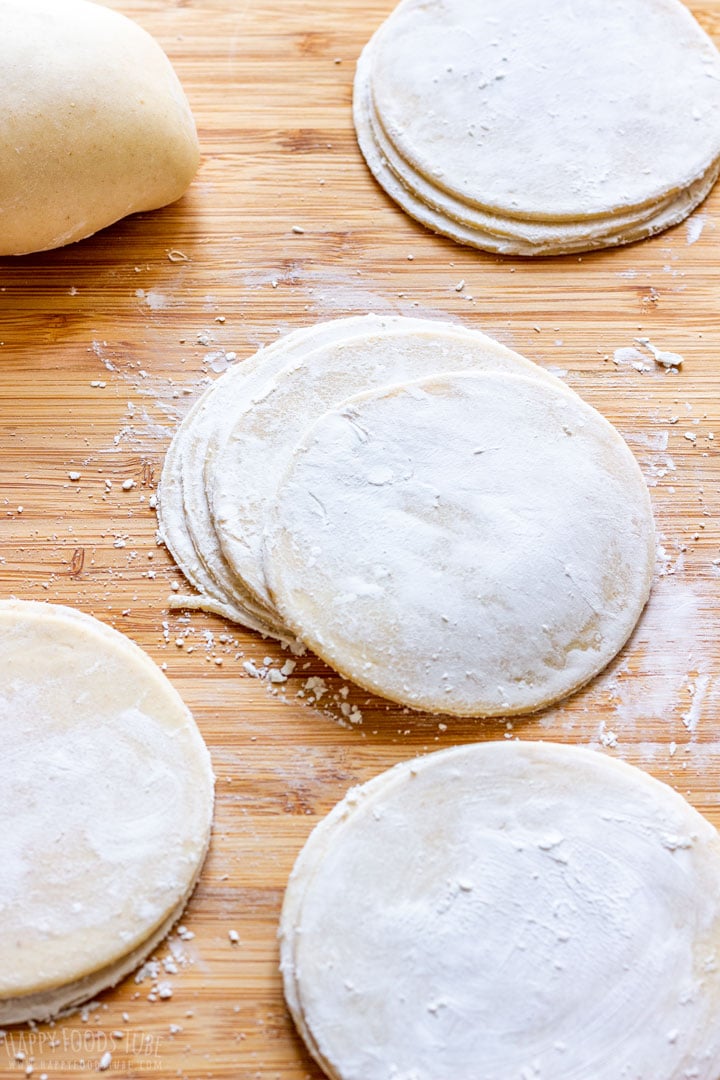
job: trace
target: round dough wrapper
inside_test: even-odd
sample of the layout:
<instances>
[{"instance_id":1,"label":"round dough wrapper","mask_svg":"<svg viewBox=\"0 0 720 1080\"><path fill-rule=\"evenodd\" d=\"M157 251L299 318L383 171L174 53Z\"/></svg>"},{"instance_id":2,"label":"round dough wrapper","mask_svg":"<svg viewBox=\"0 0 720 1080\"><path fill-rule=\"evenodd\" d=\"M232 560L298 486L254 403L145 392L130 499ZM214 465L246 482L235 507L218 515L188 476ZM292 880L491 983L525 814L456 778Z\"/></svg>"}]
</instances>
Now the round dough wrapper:
<instances>
[{"instance_id":1,"label":"round dough wrapper","mask_svg":"<svg viewBox=\"0 0 720 1080\"><path fill-rule=\"evenodd\" d=\"M5 1024L45 1018L114 984L156 946L179 916L198 878L209 842L213 801L213 778L208 752L189 711L153 662L127 638L94 619L60 606L18 601L0 601L0 692L4 750L0 763L0 813L5 823L0 839L0 1021Z\"/></svg>"},{"instance_id":2,"label":"round dough wrapper","mask_svg":"<svg viewBox=\"0 0 720 1080\"><path fill-rule=\"evenodd\" d=\"M716 830L676 792L637 769L590 750L539 743L503 742L453 748L404 764L351 793L309 839L289 882L281 922L283 973L288 1004L313 1056L329 1075L344 1080L386 1080L389 1075L417 1080L498 1080L550 1076L555 1080L639 1078L715 1080L720 1070L720 1032L716 1020L720 999L720 842Z\"/></svg>"},{"instance_id":3,"label":"round dough wrapper","mask_svg":"<svg viewBox=\"0 0 720 1080\"><path fill-rule=\"evenodd\" d=\"M369 83L371 67L370 50L366 50L359 60L355 86L354 119L358 140L369 168L386 192L411 216L427 227L461 243L502 254L514 254L524 256L564 254L625 244L649 237L682 221L705 199L717 180L720 163L715 162L705 174L686 188L644 208L583 221L557 223L506 217L468 205L433 184L399 156L381 127L373 109Z\"/></svg>"},{"instance_id":4,"label":"round dough wrapper","mask_svg":"<svg viewBox=\"0 0 720 1080\"><path fill-rule=\"evenodd\" d=\"M0 185L0 256L52 249L84 238L129 214L155 209L180 198L198 168L199 150L195 126L186 97L169 60L155 40L134 22L105 6L85 0L0 0L0 68L4 95L0 134L0 147L4 163Z\"/></svg>"},{"instance_id":5,"label":"round dough wrapper","mask_svg":"<svg viewBox=\"0 0 720 1080\"><path fill-rule=\"evenodd\" d=\"M720 158L720 137L715 119L720 105L720 54L680 0L569 0L568 4L539 5L533 0L521 0L509 7L503 0L404 0L373 38L371 85L376 112L400 154L425 176L465 202L512 217L575 221L647 206L697 180Z\"/></svg>"},{"instance_id":6,"label":"round dough wrapper","mask_svg":"<svg viewBox=\"0 0 720 1080\"><path fill-rule=\"evenodd\" d=\"M215 530L226 559L254 597L272 611L272 600L266 585L262 553L265 523L275 501L277 488L297 444L307 427L327 410L361 391L431 374L468 369L507 370L550 382L554 387L569 392L560 381L535 364L479 332L427 320L398 319L366 333L327 342L323 347L296 357L264 384L263 390L237 415L236 423L215 430L205 472L205 488L208 493Z\"/></svg>"},{"instance_id":7,"label":"round dough wrapper","mask_svg":"<svg viewBox=\"0 0 720 1080\"><path fill-rule=\"evenodd\" d=\"M638 466L623 439L603 417L574 394L541 380L503 373L460 373L363 394L326 413L305 435L279 487L266 538L265 571L276 606L287 625L335 669L369 690L412 708L462 715L508 715L536 710L572 692L603 668L626 642L648 598L654 568L655 538L649 495Z\"/></svg>"},{"instance_id":8,"label":"round dough wrapper","mask_svg":"<svg viewBox=\"0 0 720 1080\"><path fill-rule=\"evenodd\" d=\"M534 223L515 229L506 227L507 219L481 227L458 219L458 215L443 209L444 198L430 198L426 201L419 197L406 178L399 178L390 166L386 155L365 132L360 122L356 122L360 143L370 169L387 194L410 216L426 227L459 243L501 255L513 255L527 257L571 254L629 244L649 238L685 220L705 199L716 182L720 170L716 165L703 177L676 196L662 209L643 216L631 223L616 224L613 219L606 219L602 227L594 221L592 228L566 229L560 226L553 230L554 236Z\"/></svg>"}]
</instances>

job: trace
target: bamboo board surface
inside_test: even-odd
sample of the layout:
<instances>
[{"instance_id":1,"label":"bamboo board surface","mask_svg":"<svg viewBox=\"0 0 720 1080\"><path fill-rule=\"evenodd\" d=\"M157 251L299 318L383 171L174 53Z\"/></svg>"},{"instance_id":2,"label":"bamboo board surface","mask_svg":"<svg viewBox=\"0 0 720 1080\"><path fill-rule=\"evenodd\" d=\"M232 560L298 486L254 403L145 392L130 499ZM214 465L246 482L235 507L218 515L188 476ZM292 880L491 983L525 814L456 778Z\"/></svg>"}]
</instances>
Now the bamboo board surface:
<instances>
[{"instance_id":1,"label":"bamboo board surface","mask_svg":"<svg viewBox=\"0 0 720 1080\"><path fill-rule=\"evenodd\" d=\"M597 746L673 784L720 825L720 681L717 625L720 561L720 187L688 223L641 245L596 254L535 261L502 259L459 247L411 222L374 184L355 145L350 112L353 65L364 42L393 7L392 0L112 0L161 41L183 81L198 123L204 161L189 194L173 207L122 222L88 241L54 253L0 260L0 595L69 603L123 630L161 664L192 710L210 747L217 776L216 822L211 854L182 924L194 937L173 935L157 956L175 960L162 975L173 991L169 1000L148 1000L153 980L128 980L99 999L100 1007L49 1026L11 1030L0 1044L0 1077L45 1073L52 1080L94 1071L104 1050L113 1051L108 1076L303 1080L320 1078L286 1017L277 967L276 928L286 877L310 829L352 785L423 751L512 734ZM369 311L455 319L479 328L556 372L617 426L640 460L651 490L663 550L652 600L630 644L602 677L560 706L512 725L409 715L355 690L348 699L362 711L362 725L341 724L341 681L312 657L304 660L278 696L242 665L284 660L282 649L209 615L169 611L168 597L181 576L155 538L156 520L149 504L172 430L231 352L241 359L282 333L323 319ZM665 372L647 352L631 353L639 336L686 358L680 373ZM690 5L706 29L720 42L720 0L704 0ZM328 691L315 703L303 684L314 675L325 679Z\"/></svg>"}]
</instances>

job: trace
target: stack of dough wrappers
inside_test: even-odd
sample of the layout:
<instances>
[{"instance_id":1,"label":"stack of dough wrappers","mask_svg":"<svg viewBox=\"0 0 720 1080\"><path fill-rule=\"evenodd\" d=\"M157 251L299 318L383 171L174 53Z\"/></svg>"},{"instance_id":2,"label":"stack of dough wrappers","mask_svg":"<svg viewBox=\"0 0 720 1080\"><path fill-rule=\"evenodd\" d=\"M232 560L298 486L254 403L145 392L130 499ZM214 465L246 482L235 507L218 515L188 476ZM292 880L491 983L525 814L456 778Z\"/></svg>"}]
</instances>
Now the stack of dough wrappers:
<instances>
[{"instance_id":1,"label":"stack of dough wrappers","mask_svg":"<svg viewBox=\"0 0 720 1080\"><path fill-rule=\"evenodd\" d=\"M49 1019L115 985L153 952L180 917L198 879L209 843L213 808L213 774L209 755L192 715L156 664L130 639L88 615L60 605L3 599L0 603L0 813L0 909L0 1025Z\"/></svg>"},{"instance_id":2,"label":"stack of dough wrappers","mask_svg":"<svg viewBox=\"0 0 720 1080\"><path fill-rule=\"evenodd\" d=\"M636 241L680 222L705 198L717 179L720 159L720 57L714 45L680 0L572 0L562 3L496 0L404 0L372 38L358 62L353 113L359 142L370 169L384 189L405 211L428 227L464 243L502 254L537 255L577 252Z\"/></svg>"},{"instance_id":3,"label":"stack of dough wrappers","mask_svg":"<svg viewBox=\"0 0 720 1080\"><path fill-rule=\"evenodd\" d=\"M293 646L308 646L341 673L372 692L417 709L466 715L506 715L536 710L590 680L625 644L648 597L654 566L654 527L647 488L630 450L612 426L557 378L477 331L432 321L367 315L328 322L292 333L223 374L196 403L178 430L166 456L159 493L160 535L199 595L180 597L176 604L205 608Z\"/></svg>"}]
</instances>

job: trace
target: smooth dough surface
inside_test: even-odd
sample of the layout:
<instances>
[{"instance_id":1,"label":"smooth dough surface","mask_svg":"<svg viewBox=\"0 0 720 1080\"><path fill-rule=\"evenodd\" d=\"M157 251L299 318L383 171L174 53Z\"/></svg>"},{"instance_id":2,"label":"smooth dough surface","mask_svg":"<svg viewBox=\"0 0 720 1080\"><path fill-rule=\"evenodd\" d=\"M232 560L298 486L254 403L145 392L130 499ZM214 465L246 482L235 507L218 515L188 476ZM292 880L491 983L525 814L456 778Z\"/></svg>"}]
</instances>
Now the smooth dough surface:
<instances>
[{"instance_id":1,"label":"smooth dough surface","mask_svg":"<svg viewBox=\"0 0 720 1080\"><path fill-rule=\"evenodd\" d=\"M626 642L647 600L654 570L655 538L649 495L638 466L624 441L603 417L566 388L512 374L464 372L421 380L361 395L326 413L304 436L279 487L265 538L265 571L273 599L285 623L340 673L382 696L414 708L465 715L508 715L536 710L572 692L601 670Z\"/></svg>"},{"instance_id":2,"label":"smooth dough surface","mask_svg":"<svg viewBox=\"0 0 720 1080\"><path fill-rule=\"evenodd\" d=\"M448 324L398 318L357 335L332 341L294 358L263 385L262 392L243 410L236 410L237 422L216 427L206 459L204 489L208 494L214 526L226 560L258 601L273 609L265 578L262 553L265 526L276 497L278 485L305 430L327 410L359 392L435 373L463 370L505 370L548 381L560 390L567 388L542 368L481 333Z\"/></svg>"},{"instance_id":3,"label":"smooth dough surface","mask_svg":"<svg viewBox=\"0 0 720 1080\"><path fill-rule=\"evenodd\" d=\"M4 1024L46 1017L113 984L152 949L178 918L199 874L209 842L213 800L213 780L209 756L191 714L156 665L126 637L90 617L57 605L5 600L0 603L0 722L4 752L0 759L0 864L0 1019Z\"/></svg>"},{"instance_id":4,"label":"smooth dough surface","mask_svg":"<svg viewBox=\"0 0 720 1080\"><path fill-rule=\"evenodd\" d=\"M0 72L3 88L3 110L0 122L0 150L4 162L0 184L0 256L54 248L82 239L129 214L158 208L181 197L198 168L199 150L195 126L185 94L166 55L154 39L130 19L102 5L84 0L0 0Z\"/></svg>"},{"instance_id":5,"label":"smooth dough surface","mask_svg":"<svg viewBox=\"0 0 720 1080\"><path fill-rule=\"evenodd\" d=\"M289 880L281 922L282 969L288 1005L313 1057L336 1080L387 1080L389 1076L417 1080L516 1080L528 1078L627 1080L715 1080L720 1073L720 840L715 829L676 792L635 768L586 749L538 743L504 742L457 747L403 764L350 793L308 839Z\"/></svg>"}]
</instances>

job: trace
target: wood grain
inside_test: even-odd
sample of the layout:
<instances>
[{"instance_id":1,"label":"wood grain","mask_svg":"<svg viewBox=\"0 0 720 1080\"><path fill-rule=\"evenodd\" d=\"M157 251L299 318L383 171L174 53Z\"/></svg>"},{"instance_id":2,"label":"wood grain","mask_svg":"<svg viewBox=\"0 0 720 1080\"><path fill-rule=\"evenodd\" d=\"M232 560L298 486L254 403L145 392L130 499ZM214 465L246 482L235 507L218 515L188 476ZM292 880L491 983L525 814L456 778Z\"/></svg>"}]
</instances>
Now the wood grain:
<instances>
[{"instance_id":1,"label":"wood grain","mask_svg":"<svg viewBox=\"0 0 720 1080\"><path fill-rule=\"evenodd\" d=\"M94 1069L103 1049L114 1049L108 1076L320 1080L286 1016L277 968L276 928L286 876L312 825L355 783L423 750L507 735L600 745L675 785L720 825L720 759L718 647L720 464L720 189L695 216L697 241L684 225L642 245L581 257L512 261L457 247L407 219L373 182L357 150L349 112L354 63L363 44L392 7L392 0L283 0L112 0L162 41L188 92L204 146L201 170L188 195L174 207L128 220L77 246L52 253L0 261L0 593L72 604L122 629L159 662L193 711L213 754L217 776L217 817L211 856L183 923L195 938L173 942L182 964L169 1001L148 1001L152 981L127 980L88 1015L9 1034L0 1045L0 1078L24 1074L32 1055L33 1075L65 1080ZM280 696L245 671L243 661L283 660L281 649L207 615L169 611L167 599L180 576L156 538L151 499L172 430L230 350L242 358L281 333L319 320L368 310L461 319L555 370L618 426L638 456L649 482L664 550L653 597L633 640L607 673L561 706L512 725L413 716L352 690L363 725L342 726L338 679L312 658L300 664ZM679 374L614 361L641 336L686 358ZM720 0L691 4L706 28L720 39ZM327 679L329 693L313 705L302 686L314 674Z\"/></svg>"}]
</instances>

